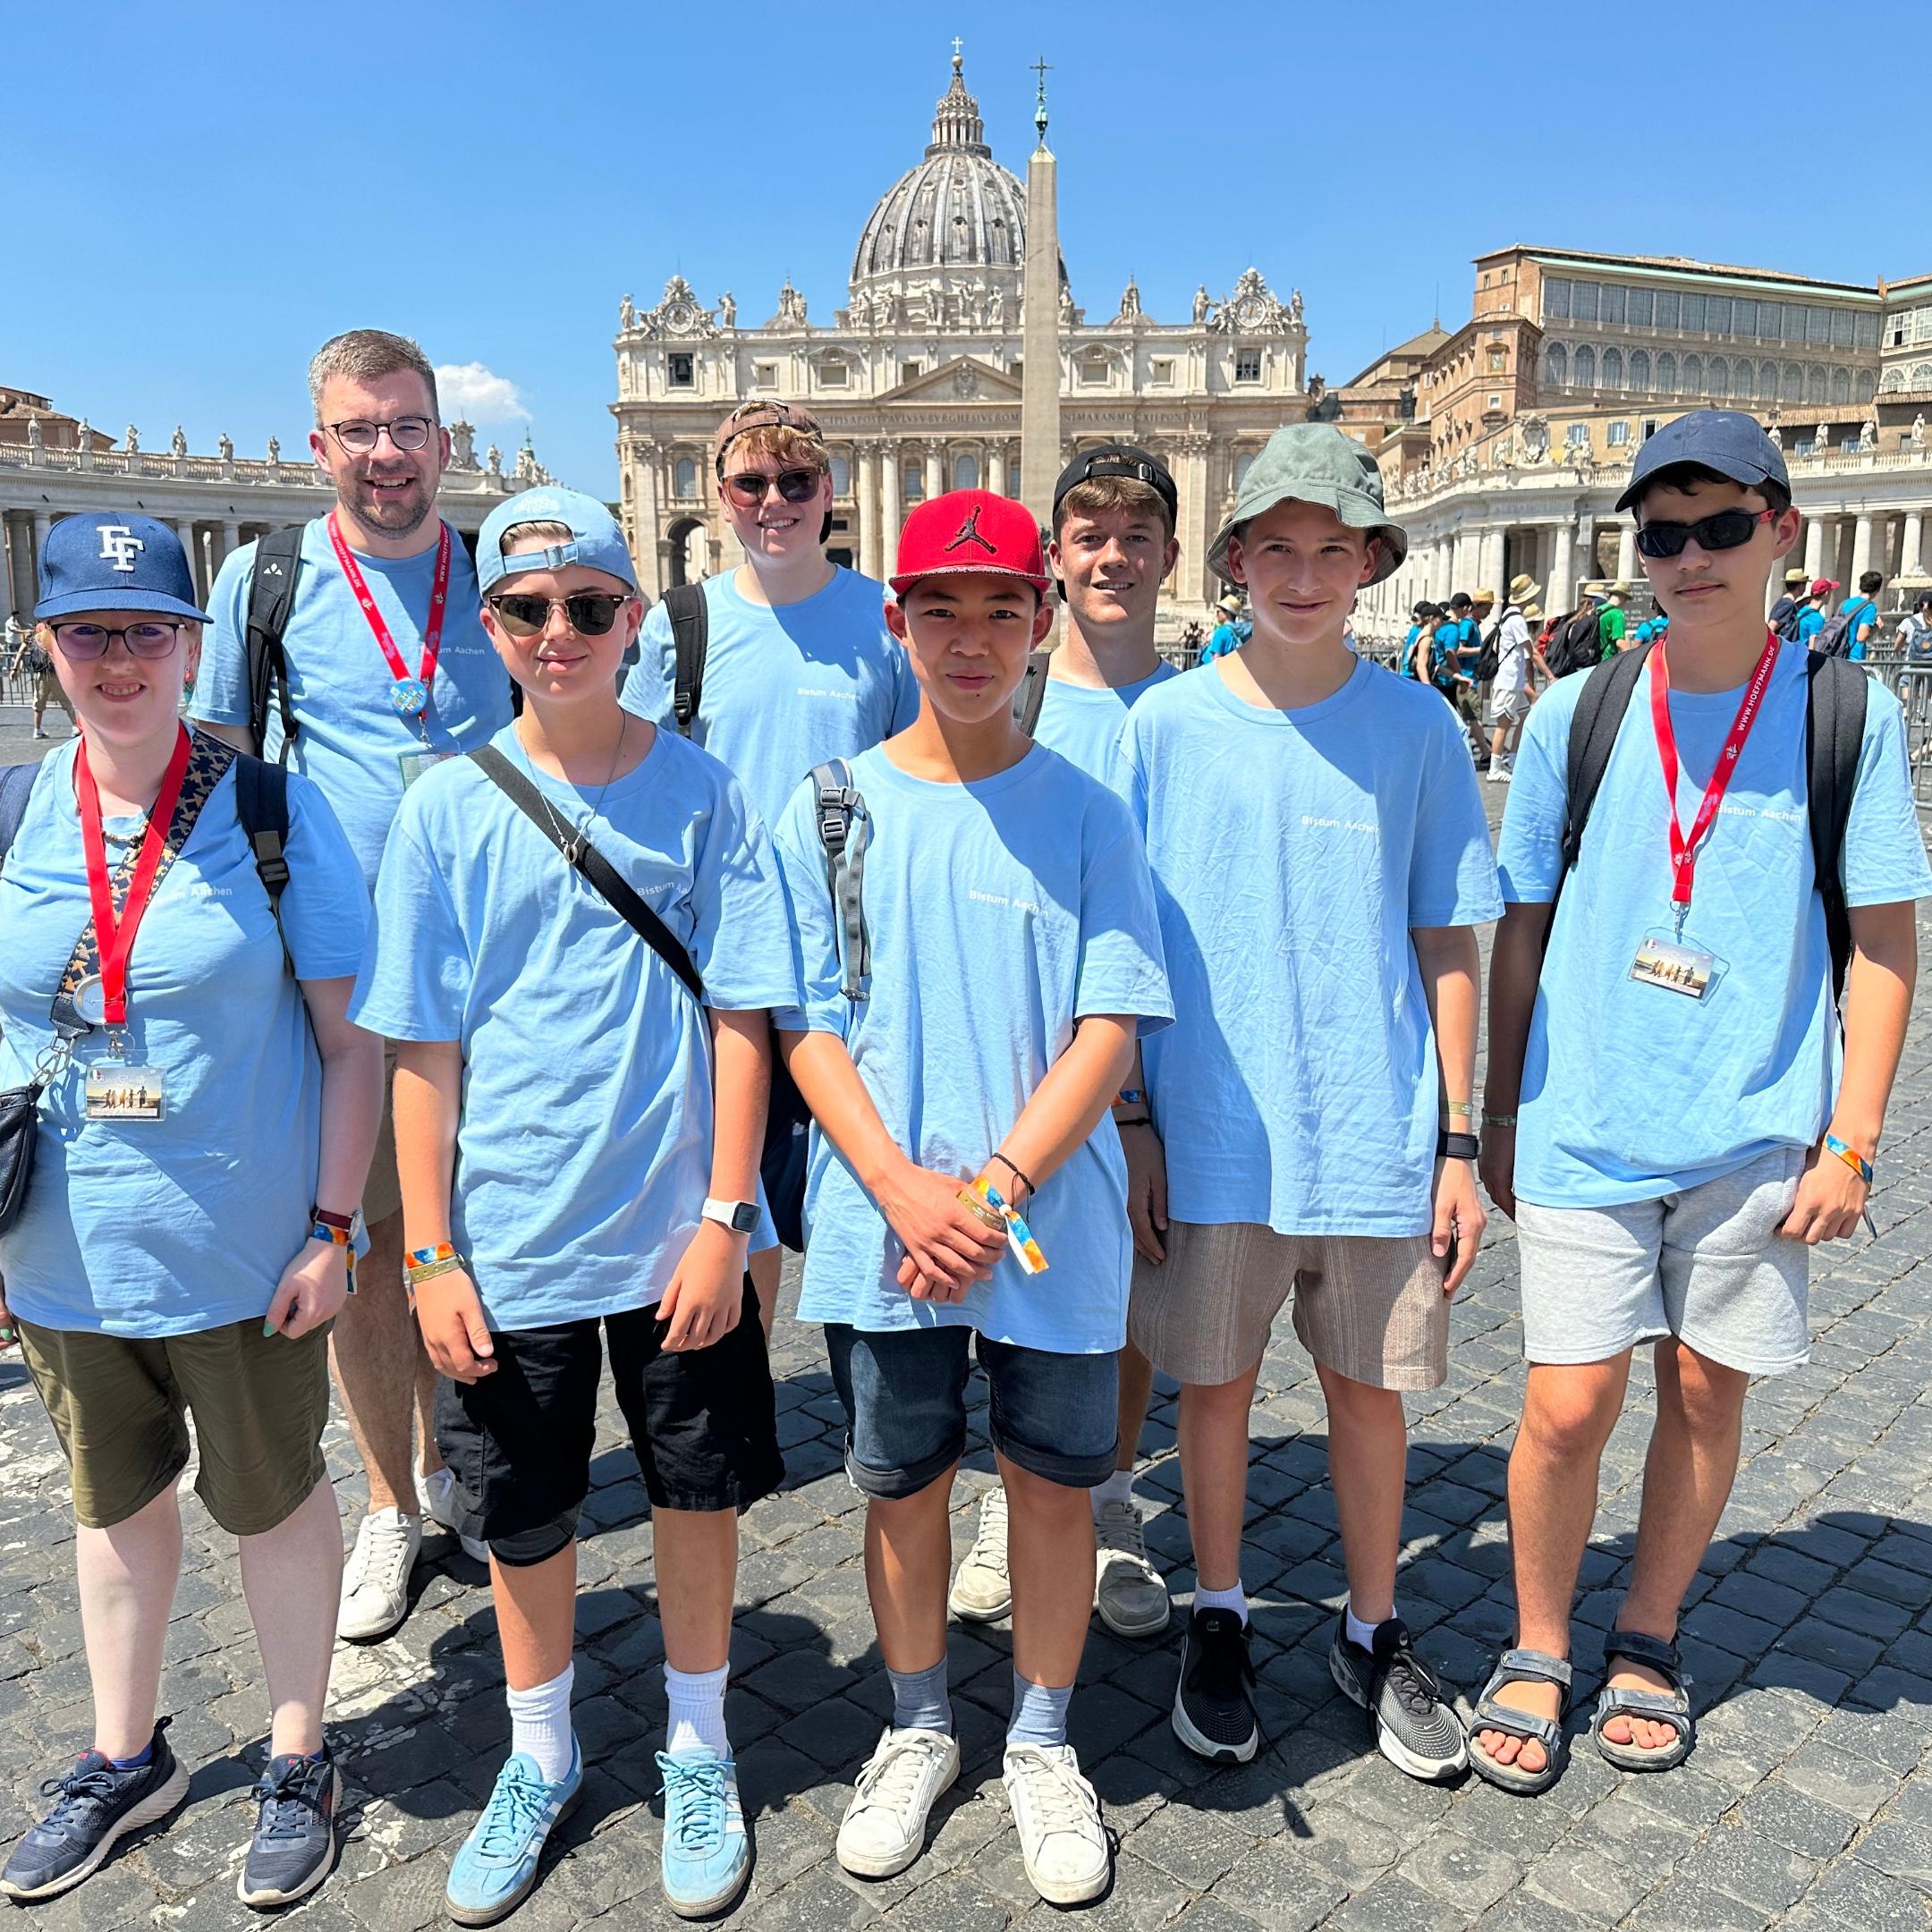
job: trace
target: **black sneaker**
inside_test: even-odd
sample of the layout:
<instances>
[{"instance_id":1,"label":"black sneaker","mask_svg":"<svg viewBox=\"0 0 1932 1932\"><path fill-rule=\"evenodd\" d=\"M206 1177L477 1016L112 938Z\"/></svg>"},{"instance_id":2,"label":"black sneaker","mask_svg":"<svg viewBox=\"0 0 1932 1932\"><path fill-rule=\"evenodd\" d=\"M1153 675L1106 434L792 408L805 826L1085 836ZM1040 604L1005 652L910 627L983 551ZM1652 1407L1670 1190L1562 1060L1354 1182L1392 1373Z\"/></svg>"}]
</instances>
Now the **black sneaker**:
<instances>
[{"instance_id":1,"label":"black sneaker","mask_svg":"<svg viewBox=\"0 0 1932 1932\"><path fill-rule=\"evenodd\" d=\"M179 1805L189 1791L190 1773L175 1758L163 1735L168 1720L163 1718L152 1735L148 1764L122 1770L96 1750L82 1754L72 1773L42 1784L41 1793L56 1799L47 1816L28 1832L8 1859L0 1878L0 1893L19 1902L49 1898L81 1883L103 1862L118 1840L164 1818Z\"/></svg>"},{"instance_id":2,"label":"black sneaker","mask_svg":"<svg viewBox=\"0 0 1932 1932\"><path fill-rule=\"evenodd\" d=\"M320 1885L333 1867L336 1855L335 1817L340 1797L340 1777L326 1749L317 1757L277 1755L252 1790L260 1811L236 1889L241 1902L260 1910L279 1906L302 1897Z\"/></svg>"},{"instance_id":3,"label":"black sneaker","mask_svg":"<svg viewBox=\"0 0 1932 1932\"><path fill-rule=\"evenodd\" d=\"M1219 1763L1244 1763L1255 1758L1259 1743L1258 1719L1250 1690L1256 1675L1249 1653L1249 1626L1235 1613L1219 1608L1194 1611L1185 1634L1172 1718L1173 1728L1182 1743L1199 1756Z\"/></svg>"},{"instance_id":4,"label":"black sneaker","mask_svg":"<svg viewBox=\"0 0 1932 1932\"><path fill-rule=\"evenodd\" d=\"M1467 1739L1461 1722L1445 1697L1438 1681L1414 1651L1411 1636L1401 1618L1392 1617L1377 1626L1372 1650L1348 1640L1345 1615L1339 1618L1329 1655L1331 1673L1342 1692L1369 1713L1378 1750L1390 1762L1412 1777L1424 1780L1442 1779L1467 1767Z\"/></svg>"}]
</instances>

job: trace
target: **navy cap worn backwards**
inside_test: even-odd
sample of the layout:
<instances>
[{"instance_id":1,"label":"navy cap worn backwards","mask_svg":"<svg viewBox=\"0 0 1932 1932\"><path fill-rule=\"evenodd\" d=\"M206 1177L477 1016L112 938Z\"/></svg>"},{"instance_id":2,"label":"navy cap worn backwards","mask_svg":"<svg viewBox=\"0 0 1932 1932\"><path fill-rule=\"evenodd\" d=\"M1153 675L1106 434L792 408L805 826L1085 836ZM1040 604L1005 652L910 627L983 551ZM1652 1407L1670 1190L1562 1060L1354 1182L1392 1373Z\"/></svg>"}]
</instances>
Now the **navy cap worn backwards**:
<instances>
[{"instance_id":1,"label":"navy cap worn backwards","mask_svg":"<svg viewBox=\"0 0 1932 1932\"><path fill-rule=\"evenodd\" d=\"M1056 518L1064 496L1088 479L1103 477L1124 477L1144 483L1154 488L1166 504L1171 522L1178 521L1178 492L1170 470L1157 456L1140 446L1121 443L1111 443L1080 452L1061 473L1053 492L1053 510Z\"/></svg>"},{"instance_id":2,"label":"navy cap worn backwards","mask_svg":"<svg viewBox=\"0 0 1932 1932\"><path fill-rule=\"evenodd\" d=\"M1683 464L1697 464L1746 487L1754 487L1767 480L1775 481L1789 493L1790 480L1783 453L1755 418L1743 411L1697 409L1665 424L1640 446L1629 485L1614 506L1621 513L1639 500L1651 478L1663 469Z\"/></svg>"},{"instance_id":3,"label":"navy cap worn backwards","mask_svg":"<svg viewBox=\"0 0 1932 1932\"><path fill-rule=\"evenodd\" d=\"M206 623L208 614L199 606L186 554L174 530L158 520L137 513L106 511L69 515L54 521L42 546L39 565L41 596L34 610L38 620L49 621L81 612L131 611Z\"/></svg>"}]
</instances>

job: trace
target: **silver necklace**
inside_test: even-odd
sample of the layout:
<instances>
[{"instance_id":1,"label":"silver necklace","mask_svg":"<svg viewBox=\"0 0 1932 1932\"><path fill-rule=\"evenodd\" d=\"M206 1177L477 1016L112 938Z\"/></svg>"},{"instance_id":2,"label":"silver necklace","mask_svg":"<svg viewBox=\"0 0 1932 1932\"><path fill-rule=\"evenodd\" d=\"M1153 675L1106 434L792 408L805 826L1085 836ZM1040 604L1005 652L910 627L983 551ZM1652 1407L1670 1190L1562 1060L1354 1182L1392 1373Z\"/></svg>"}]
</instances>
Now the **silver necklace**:
<instances>
[{"instance_id":1,"label":"silver necklace","mask_svg":"<svg viewBox=\"0 0 1932 1932\"><path fill-rule=\"evenodd\" d=\"M589 830L614 777L621 757L628 723L628 714L620 714L620 729L606 778L588 808L582 824L573 826L557 814L546 792L538 786L538 793L565 864L574 870L583 850L589 843Z\"/></svg>"}]
</instances>

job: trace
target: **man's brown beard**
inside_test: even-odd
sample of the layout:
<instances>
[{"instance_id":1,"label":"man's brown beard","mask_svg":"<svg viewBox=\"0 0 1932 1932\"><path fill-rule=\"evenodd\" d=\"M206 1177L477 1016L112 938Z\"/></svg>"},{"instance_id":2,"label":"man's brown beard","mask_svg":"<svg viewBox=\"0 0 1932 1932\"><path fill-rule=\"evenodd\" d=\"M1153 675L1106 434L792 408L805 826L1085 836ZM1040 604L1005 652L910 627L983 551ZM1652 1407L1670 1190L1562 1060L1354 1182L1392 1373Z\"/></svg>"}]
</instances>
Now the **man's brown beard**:
<instances>
[{"instance_id":1,"label":"man's brown beard","mask_svg":"<svg viewBox=\"0 0 1932 1932\"><path fill-rule=\"evenodd\" d=\"M389 536L406 536L419 527L429 515L435 502L435 485L417 477L411 477L412 495L402 498L375 497L368 477L359 475L345 479L338 487L338 497L352 514L369 527Z\"/></svg>"}]
</instances>

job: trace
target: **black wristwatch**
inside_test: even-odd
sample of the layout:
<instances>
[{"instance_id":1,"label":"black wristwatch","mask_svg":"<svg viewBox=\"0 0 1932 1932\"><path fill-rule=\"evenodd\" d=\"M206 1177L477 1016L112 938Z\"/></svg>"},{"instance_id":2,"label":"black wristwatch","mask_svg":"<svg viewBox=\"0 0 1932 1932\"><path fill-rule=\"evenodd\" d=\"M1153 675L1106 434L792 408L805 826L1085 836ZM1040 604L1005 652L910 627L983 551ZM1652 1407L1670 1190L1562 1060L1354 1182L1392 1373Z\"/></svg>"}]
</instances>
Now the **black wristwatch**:
<instances>
[{"instance_id":1,"label":"black wristwatch","mask_svg":"<svg viewBox=\"0 0 1932 1932\"><path fill-rule=\"evenodd\" d=\"M1475 1161L1479 1157L1479 1138L1474 1133L1452 1131L1439 1128L1436 1145L1437 1157Z\"/></svg>"}]
</instances>

